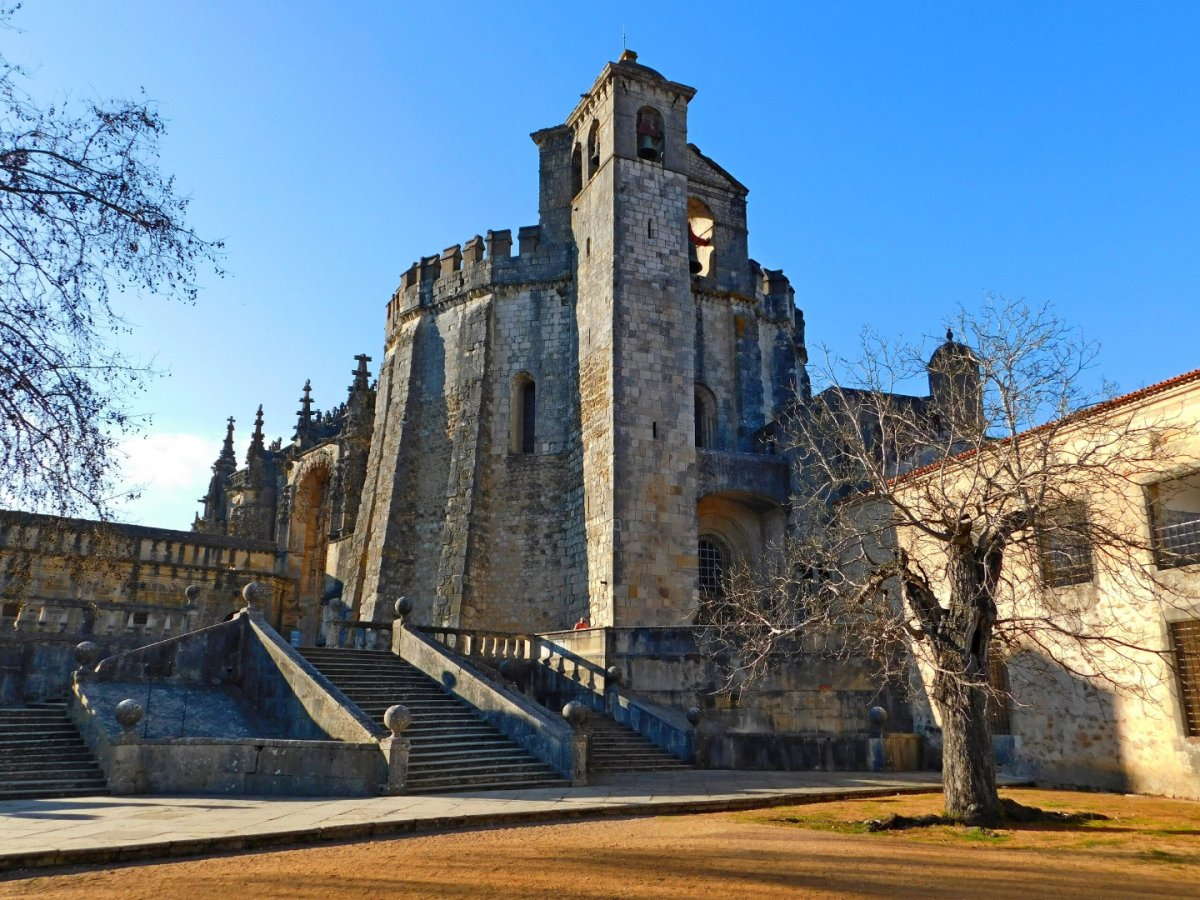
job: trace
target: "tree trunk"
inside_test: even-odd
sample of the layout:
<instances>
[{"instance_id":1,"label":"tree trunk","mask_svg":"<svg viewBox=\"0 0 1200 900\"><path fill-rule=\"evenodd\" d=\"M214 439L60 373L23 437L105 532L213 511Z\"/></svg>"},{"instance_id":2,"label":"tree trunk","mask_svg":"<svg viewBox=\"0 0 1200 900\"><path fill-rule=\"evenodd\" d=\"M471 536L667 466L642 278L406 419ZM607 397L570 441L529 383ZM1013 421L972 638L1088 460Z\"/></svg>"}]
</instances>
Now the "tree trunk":
<instances>
[{"instance_id":1,"label":"tree trunk","mask_svg":"<svg viewBox=\"0 0 1200 900\"><path fill-rule=\"evenodd\" d=\"M962 675L948 675L939 673L935 680L934 698L941 714L943 738L943 788L947 815L971 825L998 825L1002 819L997 789L994 751L988 709L988 694L986 686L973 683Z\"/></svg>"}]
</instances>

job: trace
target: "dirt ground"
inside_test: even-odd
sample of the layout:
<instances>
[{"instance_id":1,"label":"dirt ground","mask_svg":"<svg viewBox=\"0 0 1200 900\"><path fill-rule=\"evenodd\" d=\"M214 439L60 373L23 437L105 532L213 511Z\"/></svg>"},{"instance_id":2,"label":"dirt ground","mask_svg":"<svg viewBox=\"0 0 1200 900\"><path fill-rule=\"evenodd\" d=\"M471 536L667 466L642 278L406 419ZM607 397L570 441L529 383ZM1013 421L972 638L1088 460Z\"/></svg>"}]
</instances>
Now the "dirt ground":
<instances>
[{"instance_id":1,"label":"dirt ground","mask_svg":"<svg viewBox=\"0 0 1200 900\"><path fill-rule=\"evenodd\" d=\"M897 812L911 815L939 811L939 796L902 797L779 808L743 813L610 820L461 832L65 873L0 881L0 897L170 898L355 897L688 897L739 898L881 896L962 897L1200 897L1200 803L1103 794L1018 790L1005 793L1024 803L1054 810L1103 812L1110 820L1061 827L1029 826L993 832L941 826L909 832L867 833L856 822Z\"/></svg>"}]
</instances>

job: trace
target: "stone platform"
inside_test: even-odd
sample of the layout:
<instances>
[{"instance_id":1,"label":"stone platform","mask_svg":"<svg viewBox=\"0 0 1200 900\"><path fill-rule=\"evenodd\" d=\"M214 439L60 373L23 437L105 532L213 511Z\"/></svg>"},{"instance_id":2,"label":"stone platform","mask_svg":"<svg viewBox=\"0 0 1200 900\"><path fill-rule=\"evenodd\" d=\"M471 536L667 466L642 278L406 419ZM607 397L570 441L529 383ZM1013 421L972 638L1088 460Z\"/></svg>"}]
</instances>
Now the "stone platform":
<instances>
[{"instance_id":1,"label":"stone platform","mask_svg":"<svg viewBox=\"0 0 1200 900\"><path fill-rule=\"evenodd\" d=\"M0 802L0 871L155 860L316 843L390 837L417 832L613 816L658 815L746 809L860 796L940 791L938 773L758 772L719 770L690 770L679 772L637 773L599 777L589 786L431 795L340 798L167 797L94 797Z\"/></svg>"}]
</instances>

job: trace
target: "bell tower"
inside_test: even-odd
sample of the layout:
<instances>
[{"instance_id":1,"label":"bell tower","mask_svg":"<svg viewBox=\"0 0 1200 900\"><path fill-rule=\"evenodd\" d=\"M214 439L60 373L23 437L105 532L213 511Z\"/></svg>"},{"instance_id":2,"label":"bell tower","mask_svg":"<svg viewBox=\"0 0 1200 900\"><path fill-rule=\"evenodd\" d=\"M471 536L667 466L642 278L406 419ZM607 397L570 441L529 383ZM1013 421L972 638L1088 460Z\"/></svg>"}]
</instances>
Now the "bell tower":
<instances>
[{"instance_id":1,"label":"bell tower","mask_svg":"<svg viewBox=\"0 0 1200 900\"><path fill-rule=\"evenodd\" d=\"M608 64L566 122L574 135L580 187L572 203L571 226L577 250L577 313L584 506L591 625L682 625L693 603L696 570L696 458L693 415L695 310L689 268L687 106L696 91L638 63L636 54L626 51L618 62Z\"/></svg>"}]
</instances>

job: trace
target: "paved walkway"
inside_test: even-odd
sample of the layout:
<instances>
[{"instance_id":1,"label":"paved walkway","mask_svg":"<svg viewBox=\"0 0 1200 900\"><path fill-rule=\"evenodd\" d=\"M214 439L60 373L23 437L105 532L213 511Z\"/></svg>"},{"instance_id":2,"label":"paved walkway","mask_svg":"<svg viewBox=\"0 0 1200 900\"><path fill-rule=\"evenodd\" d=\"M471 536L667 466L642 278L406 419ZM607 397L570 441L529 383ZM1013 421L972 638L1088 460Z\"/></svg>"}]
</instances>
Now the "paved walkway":
<instances>
[{"instance_id":1,"label":"paved walkway","mask_svg":"<svg viewBox=\"0 0 1200 900\"><path fill-rule=\"evenodd\" d=\"M596 777L594 785L530 790L361 798L278 798L147 796L0 801L0 870L158 859L326 841L340 841L424 831L603 816L651 815L744 809L857 795L921 792L941 789L937 773L757 772L714 770L689 770L678 772L644 773Z\"/></svg>"}]
</instances>

